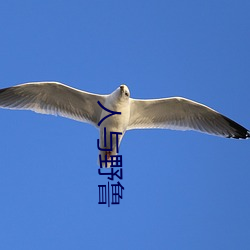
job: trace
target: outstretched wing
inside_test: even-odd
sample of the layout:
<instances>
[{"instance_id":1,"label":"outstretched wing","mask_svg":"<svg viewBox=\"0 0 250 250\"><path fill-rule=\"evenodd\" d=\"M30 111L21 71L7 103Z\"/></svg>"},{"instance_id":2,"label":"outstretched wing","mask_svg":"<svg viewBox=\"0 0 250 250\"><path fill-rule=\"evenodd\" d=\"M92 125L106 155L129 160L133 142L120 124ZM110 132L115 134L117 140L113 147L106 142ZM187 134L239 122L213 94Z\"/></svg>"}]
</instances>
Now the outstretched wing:
<instances>
[{"instance_id":1,"label":"outstretched wing","mask_svg":"<svg viewBox=\"0 0 250 250\"><path fill-rule=\"evenodd\" d=\"M18 85L10 88L0 89L0 108L27 110L31 110L40 113L45 114L58 115L80 121L90 123L96 126L99 121L102 109L97 103L97 101L104 103L106 96L104 95L99 95L78 90L57 82L35 82Z\"/></svg>"},{"instance_id":2,"label":"outstretched wing","mask_svg":"<svg viewBox=\"0 0 250 250\"><path fill-rule=\"evenodd\" d=\"M214 110L202 104L180 97L175 97L171 98L145 100L131 99L130 121L127 129L137 129L158 128L180 130L194 130L206 133L231 138L244 138L250 137L250 132L245 128Z\"/></svg>"}]
</instances>

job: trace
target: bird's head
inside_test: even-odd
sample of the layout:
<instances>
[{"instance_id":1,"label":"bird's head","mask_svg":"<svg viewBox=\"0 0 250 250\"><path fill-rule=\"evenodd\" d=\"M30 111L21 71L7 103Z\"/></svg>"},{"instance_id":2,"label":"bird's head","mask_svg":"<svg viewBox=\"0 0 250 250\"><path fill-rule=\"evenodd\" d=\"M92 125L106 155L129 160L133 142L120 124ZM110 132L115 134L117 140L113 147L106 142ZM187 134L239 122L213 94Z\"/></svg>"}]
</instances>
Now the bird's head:
<instances>
[{"instance_id":1,"label":"bird's head","mask_svg":"<svg viewBox=\"0 0 250 250\"><path fill-rule=\"evenodd\" d=\"M127 86L123 84L122 85L121 84L119 88L118 88L120 92L121 97L124 98L128 99L130 96L130 92Z\"/></svg>"},{"instance_id":2,"label":"bird's head","mask_svg":"<svg viewBox=\"0 0 250 250\"><path fill-rule=\"evenodd\" d=\"M124 84L120 85L116 90L115 88L115 91L111 93L110 98L114 100L116 102L129 103L130 98L128 97L130 97L130 93L128 87L125 85Z\"/></svg>"}]
</instances>

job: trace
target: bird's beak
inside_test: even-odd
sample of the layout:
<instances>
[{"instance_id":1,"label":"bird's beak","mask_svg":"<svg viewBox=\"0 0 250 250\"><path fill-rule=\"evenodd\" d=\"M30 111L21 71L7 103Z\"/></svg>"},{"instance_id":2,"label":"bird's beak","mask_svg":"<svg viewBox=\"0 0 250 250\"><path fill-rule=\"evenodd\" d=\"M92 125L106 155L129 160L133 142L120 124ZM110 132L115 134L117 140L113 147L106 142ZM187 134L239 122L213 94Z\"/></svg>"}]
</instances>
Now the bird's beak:
<instances>
[{"instance_id":1,"label":"bird's beak","mask_svg":"<svg viewBox=\"0 0 250 250\"><path fill-rule=\"evenodd\" d=\"M124 91L124 85L120 85L121 92L123 93Z\"/></svg>"}]
</instances>

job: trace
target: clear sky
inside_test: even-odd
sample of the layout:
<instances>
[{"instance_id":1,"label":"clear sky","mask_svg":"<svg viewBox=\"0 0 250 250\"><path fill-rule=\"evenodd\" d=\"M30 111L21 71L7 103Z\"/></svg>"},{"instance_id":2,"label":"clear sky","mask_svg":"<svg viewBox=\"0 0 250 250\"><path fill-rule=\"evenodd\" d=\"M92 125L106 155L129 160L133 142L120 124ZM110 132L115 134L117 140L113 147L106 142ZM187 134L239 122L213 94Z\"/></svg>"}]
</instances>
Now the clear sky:
<instances>
[{"instance_id":1,"label":"clear sky","mask_svg":"<svg viewBox=\"0 0 250 250\"><path fill-rule=\"evenodd\" d=\"M123 175L124 196L119 206L98 205L98 185L106 183L106 178L98 175L97 148L98 131L90 125L63 118L38 114L28 111L0 110L1 131L0 154L0 249L9 250L76 249L193 249L233 249L250 249L250 165L249 161L250 141L227 139L194 132L185 132L162 130L130 130L123 139L120 151L123 157ZM249 97L250 39L250 2L238 0L194 1L60 1L46 0L40 1L15 0L0 2L0 88L32 81L58 81L86 91L103 94L109 94L122 83L127 84L133 98L153 98L181 96L203 103L215 109L246 127L250 129Z\"/></svg>"}]
</instances>

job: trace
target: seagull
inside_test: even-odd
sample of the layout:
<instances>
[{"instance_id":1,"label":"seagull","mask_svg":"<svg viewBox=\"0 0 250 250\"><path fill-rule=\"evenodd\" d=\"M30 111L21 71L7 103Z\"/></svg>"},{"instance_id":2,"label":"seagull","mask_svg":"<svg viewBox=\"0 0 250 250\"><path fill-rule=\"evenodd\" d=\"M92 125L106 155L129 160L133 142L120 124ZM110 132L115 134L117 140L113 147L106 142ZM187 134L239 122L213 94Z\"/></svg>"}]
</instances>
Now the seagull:
<instances>
[{"instance_id":1,"label":"seagull","mask_svg":"<svg viewBox=\"0 0 250 250\"><path fill-rule=\"evenodd\" d=\"M245 139L250 137L250 131L232 120L205 105L182 97L176 97L156 99L136 99L130 98L130 92L127 86L123 84L121 85L109 95L103 95L91 93L76 89L58 82L32 82L14 86L8 88L0 89L0 108L23 110L31 110L43 114L57 115L83 122L92 124L99 129L100 149L105 149L99 151L99 164L110 167L110 162L104 165L105 159L109 161L111 157L117 155L117 150L126 131L134 129L150 129L154 128L178 130L193 130L214 135L228 138ZM105 136L112 132L117 133L117 136Z\"/></svg>"}]
</instances>

